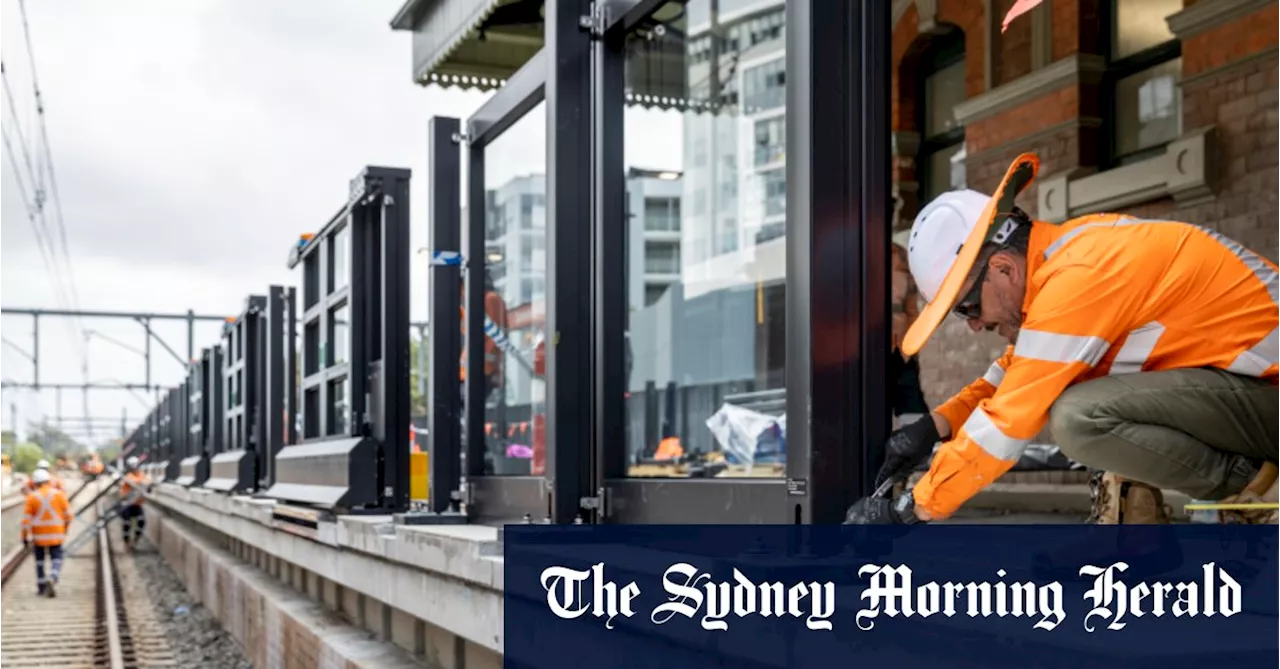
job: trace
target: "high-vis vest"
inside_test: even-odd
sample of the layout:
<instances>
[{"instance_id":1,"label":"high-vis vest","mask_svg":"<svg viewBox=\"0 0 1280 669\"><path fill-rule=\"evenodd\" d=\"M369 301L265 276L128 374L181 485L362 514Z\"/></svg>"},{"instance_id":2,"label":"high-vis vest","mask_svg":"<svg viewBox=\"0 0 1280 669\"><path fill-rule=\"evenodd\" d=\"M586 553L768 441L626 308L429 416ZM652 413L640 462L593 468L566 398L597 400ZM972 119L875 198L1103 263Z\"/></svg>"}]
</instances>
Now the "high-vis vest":
<instances>
[{"instance_id":1,"label":"high-vis vest","mask_svg":"<svg viewBox=\"0 0 1280 669\"><path fill-rule=\"evenodd\" d=\"M150 482L148 477L143 473L139 471L133 471L125 474L123 479L120 484L120 500L124 503L136 506L142 504L144 500L143 490Z\"/></svg>"},{"instance_id":2,"label":"high-vis vest","mask_svg":"<svg viewBox=\"0 0 1280 669\"><path fill-rule=\"evenodd\" d=\"M1023 307L1024 322L1016 342L979 378L936 410L949 421L954 438L939 449L929 471L914 489L915 504L936 516L945 517L1014 465L1024 449L1047 422L1050 408L1065 389L1076 383L1108 375L1208 366L1277 383L1280 304L1277 266L1219 233L1189 224L1106 214L1083 217L1058 225L1033 223L1027 258L1027 284Z\"/></svg>"},{"instance_id":3,"label":"high-vis vest","mask_svg":"<svg viewBox=\"0 0 1280 669\"><path fill-rule=\"evenodd\" d=\"M47 547L60 545L65 541L67 525L72 521L65 492L46 483L27 495L23 517L21 523L21 535L23 540L31 539L36 546Z\"/></svg>"}]
</instances>

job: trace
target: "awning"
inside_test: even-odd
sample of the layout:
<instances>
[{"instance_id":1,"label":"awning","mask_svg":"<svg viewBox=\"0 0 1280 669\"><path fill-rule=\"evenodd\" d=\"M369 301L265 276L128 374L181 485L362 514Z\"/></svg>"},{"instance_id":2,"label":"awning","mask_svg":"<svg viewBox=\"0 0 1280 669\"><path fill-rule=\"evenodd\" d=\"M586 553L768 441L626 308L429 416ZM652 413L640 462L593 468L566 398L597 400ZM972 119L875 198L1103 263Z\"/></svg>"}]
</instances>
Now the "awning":
<instances>
[{"instance_id":1,"label":"awning","mask_svg":"<svg viewBox=\"0 0 1280 669\"><path fill-rule=\"evenodd\" d=\"M393 29L413 32L413 78L417 84L488 90L498 88L543 47L544 0L407 0L391 21ZM689 99L689 68L686 64L686 36L684 31L683 9L678 6L663 6L650 21L637 27L628 43L626 102L628 106L702 112L711 108L705 99ZM732 73L733 63L725 62L722 69Z\"/></svg>"}]
</instances>

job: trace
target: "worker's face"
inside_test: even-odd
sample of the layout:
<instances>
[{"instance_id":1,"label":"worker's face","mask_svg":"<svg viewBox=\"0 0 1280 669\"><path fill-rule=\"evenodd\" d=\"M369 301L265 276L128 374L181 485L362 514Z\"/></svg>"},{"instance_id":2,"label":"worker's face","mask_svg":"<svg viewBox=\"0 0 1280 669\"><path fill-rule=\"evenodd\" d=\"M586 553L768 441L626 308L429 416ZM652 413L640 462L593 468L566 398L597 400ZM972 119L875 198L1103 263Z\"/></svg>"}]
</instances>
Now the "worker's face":
<instances>
[{"instance_id":1,"label":"worker's face","mask_svg":"<svg viewBox=\"0 0 1280 669\"><path fill-rule=\"evenodd\" d=\"M1012 344L1016 342L1022 323L1022 307L1025 290L1025 259L1011 253L1002 251L995 254L988 260L985 269L969 280L961 293L963 297L956 310L962 313L971 329L976 332L983 330L996 332Z\"/></svg>"}]
</instances>

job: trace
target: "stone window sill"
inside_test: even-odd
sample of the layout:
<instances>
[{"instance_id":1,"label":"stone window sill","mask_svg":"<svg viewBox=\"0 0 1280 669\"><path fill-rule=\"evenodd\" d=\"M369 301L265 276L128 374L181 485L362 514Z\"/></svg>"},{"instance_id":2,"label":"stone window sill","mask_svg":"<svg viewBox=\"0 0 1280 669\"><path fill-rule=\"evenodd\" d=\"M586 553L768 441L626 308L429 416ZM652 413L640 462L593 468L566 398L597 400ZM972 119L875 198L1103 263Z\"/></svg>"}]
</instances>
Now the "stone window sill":
<instances>
[{"instance_id":1,"label":"stone window sill","mask_svg":"<svg viewBox=\"0 0 1280 669\"><path fill-rule=\"evenodd\" d=\"M1182 206L1214 199L1216 192L1217 134L1214 126L1207 126L1187 133L1167 146L1164 154L1136 163L1101 172L1084 169L1074 169L1040 179L1037 194L1038 218L1050 222L1059 222L1090 213L1110 211L1171 196Z\"/></svg>"}]
</instances>

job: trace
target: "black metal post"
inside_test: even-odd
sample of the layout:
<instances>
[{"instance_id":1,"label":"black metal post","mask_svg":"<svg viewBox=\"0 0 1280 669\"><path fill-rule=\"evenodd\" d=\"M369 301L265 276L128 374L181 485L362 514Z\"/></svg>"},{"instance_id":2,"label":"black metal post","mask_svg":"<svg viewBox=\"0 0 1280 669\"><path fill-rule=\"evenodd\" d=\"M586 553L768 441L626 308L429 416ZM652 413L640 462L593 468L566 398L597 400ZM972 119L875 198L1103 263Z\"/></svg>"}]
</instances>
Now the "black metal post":
<instances>
[{"instance_id":1,"label":"black metal post","mask_svg":"<svg viewBox=\"0 0 1280 669\"><path fill-rule=\"evenodd\" d=\"M599 523L607 518L605 480L625 477L627 468L626 335L628 312L627 285L627 239L631 222L627 215L624 163L625 27L620 25L601 32L592 45L591 94L593 185L592 219L593 323L594 336L593 359L594 456L597 464L593 471L594 499L592 520Z\"/></svg>"},{"instance_id":2,"label":"black metal post","mask_svg":"<svg viewBox=\"0 0 1280 669\"><path fill-rule=\"evenodd\" d=\"M381 322L381 373L378 377L382 416L374 431L384 447L384 497L382 505L385 511L401 512L409 510L409 485L411 442L405 437L411 423L409 374L409 268L410 248L409 191L410 171L401 169L385 169L378 172L382 189L381 225L381 303L374 308L380 308ZM386 495L386 486L391 486L391 495Z\"/></svg>"},{"instance_id":3,"label":"black metal post","mask_svg":"<svg viewBox=\"0 0 1280 669\"><path fill-rule=\"evenodd\" d=\"M548 402L546 432L546 471L551 494L548 517L552 523L571 523L581 518L582 503L593 492L592 411L585 409L592 399L591 348L592 211L591 198L591 135L583 131L590 123L591 32L583 29L583 19L592 16L589 0L548 0L545 4L545 50L550 60L545 86L547 135L547 250L546 325L547 329L546 384Z\"/></svg>"},{"instance_id":4,"label":"black metal post","mask_svg":"<svg viewBox=\"0 0 1280 669\"><path fill-rule=\"evenodd\" d=\"M464 256L469 259L465 280L465 342L467 376L464 385L465 446L461 471L465 479L484 475L486 436L484 431L486 386L484 359L485 275L485 240L487 209L485 182L485 150L474 143L469 146L468 174L468 216L466 227ZM436 337L442 328L448 327L444 322L436 322Z\"/></svg>"},{"instance_id":5,"label":"black metal post","mask_svg":"<svg viewBox=\"0 0 1280 669\"><path fill-rule=\"evenodd\" d=\"M793 0L787 4L787 192L787 408L789 416L787 474L789 517L793 522L839 523L850 503L870 492L873 458L867 454L882 444L889 424L884 379L884 359L888 354L888 145L889 9L886 3L857 3Z\"/></svg>"},{"instance_id":6,"label":"black metal post","mask_svg":"<svg viewBox=\"0 0 1280 669\"><path fill-rule=\"evenodd\" d=\"M433 266L430 270L430 322L435 324L430 343L429 369L432 375L428 388L429 509L438 513L455 509L461 477L461 396L458 384L461 349L461 330L454 325L460 308L461 266ZM461 251L460 156L458 141L461 124L457 118L433 117L429 122L428 136L431 209L428 236L428 248L431 253ZM483 265L483 255L470 258L471 263ZM474 367L468 375L483 378Z\"/></svg>"},{"instance_id":7,"label":"black metal post","mask_svg":"<svg viewBox=\"0 0 1280 669\"><path fill-rule=\"evenodd\" d=\"M296 357L294 342L296 288L274 285L269 287L267 297L266 326L263 332L264 369L262 378L266 386L262 404L265 424L264 447L258 455L258 488L264 490L274 484L275 456L287 444L293 443L295 411Z\"/></svg>"}]
</instances>

